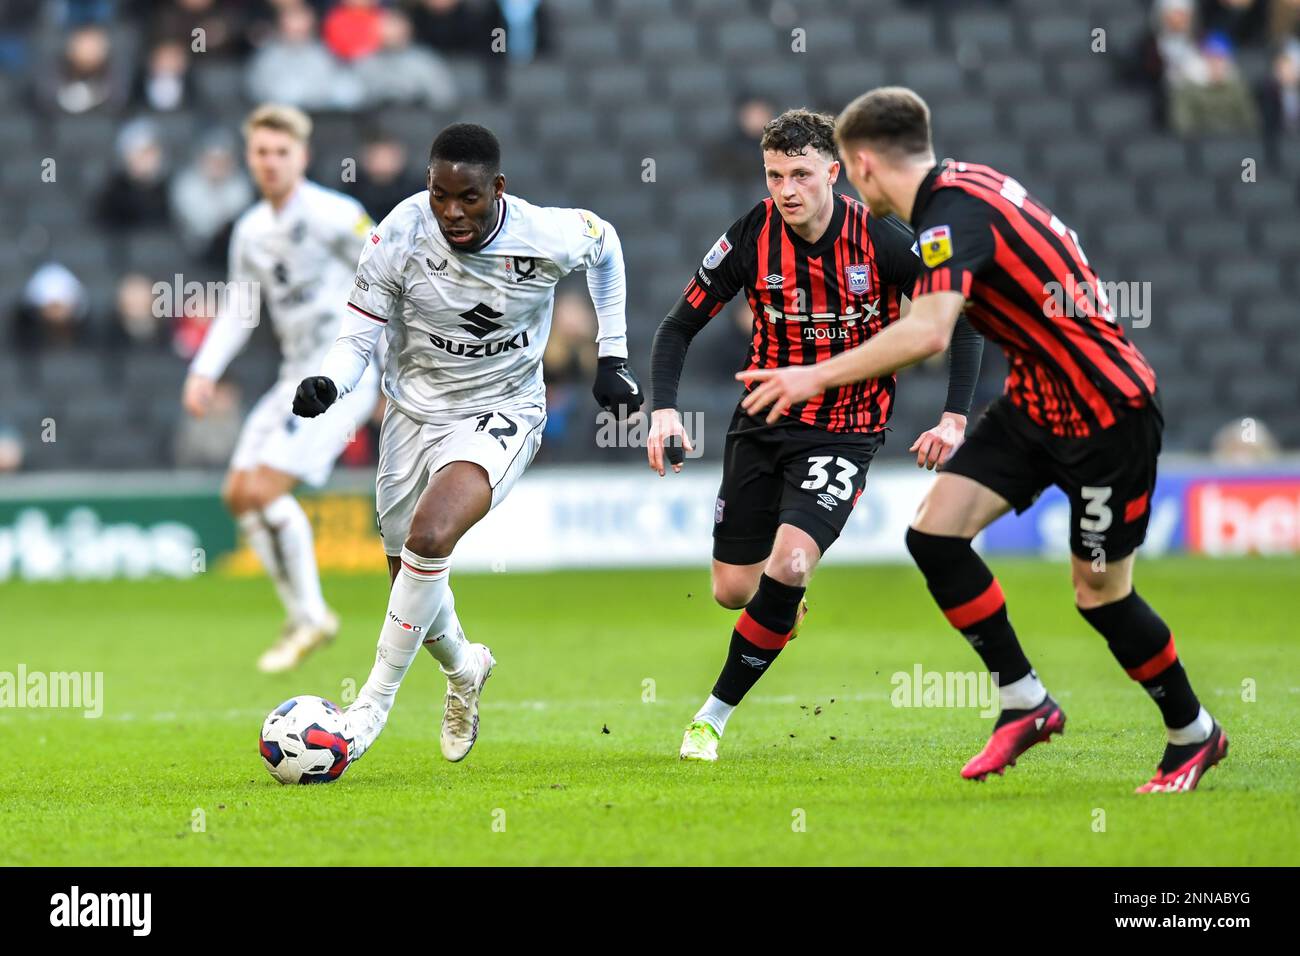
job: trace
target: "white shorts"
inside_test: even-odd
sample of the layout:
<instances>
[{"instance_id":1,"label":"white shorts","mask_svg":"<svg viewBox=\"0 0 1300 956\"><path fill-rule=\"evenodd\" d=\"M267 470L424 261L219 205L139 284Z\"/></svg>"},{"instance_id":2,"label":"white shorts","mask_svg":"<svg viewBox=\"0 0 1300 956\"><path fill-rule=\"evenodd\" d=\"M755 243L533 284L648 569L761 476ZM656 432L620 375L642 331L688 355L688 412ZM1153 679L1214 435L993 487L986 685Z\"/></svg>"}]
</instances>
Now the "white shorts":
<instances>
[{"instance_id":1,"label":"white shorts","mask_svg":"<svg viewBox=\"0 0 1300 956\"><path fill-rule=\"evenodd\" d=\"M231 462L231 470L247 470L263 465L294 476L312 486L318 487L327 481L335 461L360 428L369 420L378 398L378 377L374 369L368 369L357 387L337 401L323 414L314 418L304 418L293 415L292 404L298 383L294 381L278 381L254 406L241 431Z\"/></svg>"},{"instance_id":2,"label":"white shorts","mask_svg":"<svg viewBox=\"0 0 1300 956\"><path fill-rule=\"evenodd\" d=\"M492 508L502 501L534 458L540 446L546 419L545 408L535 404L514 405L445 425L426 424L411 419L390 400L386 409L382 427L376 485L377 517L385 551L388 556L399 556L408 536L415 507L432 474L454 461L474 462L486 471L492 490Z\"/></svg>"}]
</instances>

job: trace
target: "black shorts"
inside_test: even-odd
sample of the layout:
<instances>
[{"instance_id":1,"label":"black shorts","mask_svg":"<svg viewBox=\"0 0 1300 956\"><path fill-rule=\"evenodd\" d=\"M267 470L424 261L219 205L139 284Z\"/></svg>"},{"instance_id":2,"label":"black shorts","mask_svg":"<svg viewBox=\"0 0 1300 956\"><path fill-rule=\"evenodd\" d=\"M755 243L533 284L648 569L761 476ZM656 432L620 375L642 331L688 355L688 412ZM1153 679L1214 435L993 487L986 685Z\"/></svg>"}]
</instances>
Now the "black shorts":
<instances>
[{"instance_id":1,"label":"black shorts","mask_svg":"<svg viewBox=\"0 0 1300 956\"><path fill-rule=\"evenodd\" d=\"M991 404L942 471L967 477L1003 496L1019 514L1029 508L1047 486L1055 484L1067 494L1070 504L1070 545L1072 553L1084 560L1120 560L1134 551L1146 538L1164 420L1156 397L1143 408L1126 410L1114 425L1085 438L1058 437L1034 423L1003 394Z\"/></svg>"},{"instance_id":2,"label":"black shorts","mask_svg":"<svg viewBox=\"0 0 1300 956\"><path fill-rule=\"evenodd\" d=\"M835 433L795 420L783 420L769 427L762 417L750 417L737 407L725 442L723 476L715 507L713 558L727 564L746 565L764 561L769 556L779 525L790 524L810 534L823 554L838 537L864 488L869 464L884 440L884 433Z\"/></svg>"}]
</instances>

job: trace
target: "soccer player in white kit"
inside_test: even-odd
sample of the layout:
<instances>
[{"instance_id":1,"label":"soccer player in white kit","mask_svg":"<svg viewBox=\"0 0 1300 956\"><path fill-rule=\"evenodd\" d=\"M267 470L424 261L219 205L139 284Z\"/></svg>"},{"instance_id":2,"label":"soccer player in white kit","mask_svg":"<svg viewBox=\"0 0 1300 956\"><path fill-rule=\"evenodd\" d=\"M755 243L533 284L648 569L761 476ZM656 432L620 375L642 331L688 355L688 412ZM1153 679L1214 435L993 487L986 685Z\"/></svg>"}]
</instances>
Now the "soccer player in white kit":
<instances>
[{"instance_id":1,"label":"soccer player in white kit","mask_svg":"<svg viewBox=\"0 0 1300 956\"><path fill-rule=\"evenodd\" d=\"M496 662L486 645L466 642L448 582L451 551L466 532L504 499L537 452L547 416L541 360L551 325L555 283L570 272L584 269L598 321L598 371L593 393L601 407L627 415L639 409L643 392L627 365L624 268L620 243L614 228L587 210L536 206L506 192L497 139L487 128L473 124L453 124L437 135L431 150L425 190L404 200L374 229L362 252L342 331L317 375L303 380L292 403L295 415L316 416L351 396L381 335L389 345L381 384L388 401L381 436L376 493L379 524L392 582L374 667L347 714L353 762L367 751L383 728L402 679L423 644L440 664L448 686L440 738L442 754L451 762L463 759L477 740L479 695Z\"/></svg>"},{"instance_id":2,"label":"soccer player in white kit","mask_svg":"<svg viewBox=\"0 0 1300 956\"><path fill-rule=\"evenodd\" d=\"M329 414L307 422L289 411L297 381L316 370L337 336L341 322L336 303L351 284L356 257L373 223L363 207L351 198L304 179L312 120L295 108L269 104L257 108L244 123L248 166L263 198L236 221L230 242L228 287L218 315L190 367L183 394L184 409L200 418L208 412L216 382L249 338L259 318L258 301L265 301L283 355L277 382L255 405L241 432L222 491L224 501L274 583L288 618L279 638L257 661L261 671L276 672L292 668L314 648L334 638L340 622L325 603L319 578L310 521L291 492L300 481L316 487L326 482L335 460L374 409L378 396L378 369L363 369L356 389Z\"/></svg>"}]
</instances>

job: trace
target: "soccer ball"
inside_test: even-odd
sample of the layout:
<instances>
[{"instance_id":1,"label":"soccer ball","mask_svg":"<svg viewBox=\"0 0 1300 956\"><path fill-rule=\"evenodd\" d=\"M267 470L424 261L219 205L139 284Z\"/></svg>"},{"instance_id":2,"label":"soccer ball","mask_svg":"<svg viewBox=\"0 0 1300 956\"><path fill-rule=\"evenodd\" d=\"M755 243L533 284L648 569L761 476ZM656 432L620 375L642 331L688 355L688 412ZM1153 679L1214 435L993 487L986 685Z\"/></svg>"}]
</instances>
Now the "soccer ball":
<instances>
[{"instance_id":1,"label":"soccer ball","mask_svg":"<svg viewBox=\"0 0 1300 956\"><path fill-rule=\"evenodd\" d=\"M282 784L328 783L339 778L349 764L351 740L344 715L338 706L324 698L308 695L300 695L286 701L268 715L262 727L259 739L259 750L264 763L271 775Z\"/></svg>"}]
</instances>

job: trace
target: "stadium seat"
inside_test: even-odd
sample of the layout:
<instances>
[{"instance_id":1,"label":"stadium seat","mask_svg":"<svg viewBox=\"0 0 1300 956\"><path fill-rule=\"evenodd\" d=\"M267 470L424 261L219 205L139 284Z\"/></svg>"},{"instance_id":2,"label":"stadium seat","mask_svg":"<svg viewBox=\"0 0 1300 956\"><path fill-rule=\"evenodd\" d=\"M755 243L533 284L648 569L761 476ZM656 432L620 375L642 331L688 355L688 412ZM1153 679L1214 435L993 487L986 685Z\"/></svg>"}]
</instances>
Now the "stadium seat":
<instances>
[{"instance_id":1,"label":"stadium seat","mask_svg":"<svg viewBox=\"0 0 1300 956\"><path fill-rule=\"evenodd\" d=\"M792 57L768 63L739 64L735 75L738 81L736 85L739 91L768 97L781 109L799 106L810 106L807 70Z\"/></svg>"},{"instance_id":2,"label":"stadium seat","mask_svg":"<svg viewBox=\"0 0 1300 956\"><path fill-rule=\"evenodd\" d=\"M884 64L876 60L859 59L839 62L832 64L825 69L822 79L822 88L823 98L828 102L845 104L870 89L890 82L891 77Z\"/></svg>"},{"instance_id":3,"label":"stadium seat","mask_svg":"<svg viewBox=\"0 0 1300 956\"><path fill-rule=\"evenodd\" d=\"M955 62L926 60L916 60L903 62L899 75L901 84L912 88L928 100L942 100L962 90L968 85L960 67Z\"/></svg>"},{"instance_id":4,"label":"stadium seat","mask_svg":"<svg viewBox=\"0 0 1300 956\"><path fill-rule=\"evenodd\" d=\"M511 102L536 107L545 106L549 108L552 104L569 102L572 98L569 73L564 64L558 62L539 61L525 64L512 64L507 71L507 88Z\"/></svg>"},{"instance_id":5,"label":"stadium seat","mask_svg":"<svg viewBox=\"0 0 1300 956\"><path fill-rule=\"evenodd\" d=\"M1043 90L1046 86L1045 71L1041 61L1013 56L1001 57L981 65L977 72L978 81L986 93L999 99L1015 97L1027 90Z\"/></svg>"},{"instance_id":6,"label":"stadium seat","mask_svg":"<svg viewBox=\"0 0 1300 956\"><path fill-rule=\"evenodd\" d=\"M580 62L594 65L622 61L627 52L623 47L617 27L607 21L599 19L582 19L565 26L563 30L556 31L560 56L567 62Z\"/></svg>"},{"instance_id":7,"label":"stadium seat","mask_svg":"<svg viewBox=\"0 0 1300 956\"><path fill-rule=\"evenodd\" d=\"M841 16L801 15L797 24L806 30L805 37L809 54L823 61L840 61L863 56L865 43L859 44L854 25L849 18Z\"/></svg>"},{"instance_id":8,"label":"stadium seat","mask_svg":"<svg viewBox=\"0 0 1300 956\"><path fill-rule=\"evenodd\" d=\"M1147 131L1154 123L1153 108L1148 96L1125 92L1099 92L1085 100L1084 107L1091 128L1097 133L1110 139L1119 140L1127 134Z\"/></svg>"},{"instance_id":9,"label":"stadium seat","mask_svg":"<svg viewBox=\"0 0 1300 956\"><path fill-rule=\"evenodd\" d=\"M750 62L760 58L771 58L772 62L780 64L785 57L801 57L807 54L792 52L792 39L788 32L783 34L770 24L759 20L742 20L719 25L713 36L713 45L725 61L735 63Z\"/></svg>"},{"instance_id":10,"label":"stadium seat","mask_svg":"<svg viewBox=\"0 0 1300 956\"><path fill-rule=\"evenodd\" d=\"M1069 14L1038 13L1025 19L1026 33L1031 47L1043 54L1067 54L1090 50L1092 26L1085 17Z\"/></svg>"},{"instance_id":11,"label":"stadium seat","mask_svg":"<svg viewBox=\"0 0 1300 956\"><path fill-rule=\"evenodd\" d=\"M1132 175L1153 175L1158 177L1163 172L1185 168L1186 162L1186 152L1182 142L1168 136L1151 136L1146 138L1136 138L1128 141L1120 147L1119 154L1125 170Z\"/></svg>"},{"instance_id":12,"label":"stadium seat","mask_svg":"<svg viewBox=\"0 0 1300 956\"><path fill-rule=\"evenodd\" d=\"M1227 295L1259 295L1280 291L1282 287L1280 263L1247 254L1238 253L1234 255L1220 257L1213 271L1214 286L1220 292Z\"/></svg>"},{"instance_id":13,"label":"stadium seat","mask_svg":"<svg viewBox=\"0 0 1300 956\"><path fill-rule=\"evenodd\" d=\"M971 10L957 13L948 20L949 35L957 45L969 45L976 49L984 60L989 64L996 62L1005 54L1015 52L1018 45L1013 21L1000 11L990 10ZM981 71L987 67L981 65Z\"/></svg>"},{"instance_id":14,"label":"stadium seat","mask_svg":"<svg viewBox=\"0 0 1300 956\"><path fill-rule=\"evenodd\" d=\"M1035 142L1077 135L1078 123L1073 105L1070 101L1057 98L1027 96L1019 99L1010 106L1010 117L1013 127L1019 136Z\"/></svg>"},{"instance_id":15,"label":"stadium seat","mask_svg":"<svg viewBox=\"0 0 1300 956\"><path fill-rule=\"evenodd\" d=\"M1300 223L1294 216L1294 210L1286 210L1288 216L1281 220L1262 223L1260 234L1264 249L1270 253L1289 257L1292 264L1292 285L1296 284L1296 262L1300 260Z\"/></svg>"},{"instance_id":16,"label":"stadium seat","mask_svg":"<svg viewBox=\"0 0 1300 956\"><path fill-rule=\"evenodd\" d=\"M1215 258L1226 252L1233 252L1249 248L1248 233L1245 223L1232 221L1221 216L1211 216L1206 218L1184 220L1177 225L1177 247L1189 256Z\"/></svg>"},{"instance_id":17,"label":"stadium seat","mask_svg":"<svg viewBox=\"0 0 1300 956\"><path fill-rule=\"evenodd\" d=\"M694 59L697 55L699 47L699 34L694 24L673 18L666 18L645 25L636 33L641 53L646 59L677 61Z\"/></svg>"},{"instance_id":18,"label":"stadium seat","mask_svg":"<svg viewBox=\"0 0 1300 956\"><path fill-rule=\"evenodd\" d=\"M883 15L878 18L865 18L860 25L864 33L878 50L885 50L905 61L915 59L931 59L927 55L938 46L933 17L921 14L900 13Z\"/></svg>"},{"instance_id":19,"label":"stadium seat","mask_svg":"<svg viewBox=\"0 0 1300 956\"><path fill-rule=\"evenodd\" d=\"M638 67L629 65L609 65L600 67L594 67L588 72L585 94L593 104L611 106L644 101L648 96L648 80L645 72Z\"/></svg>"}]
</instances>

